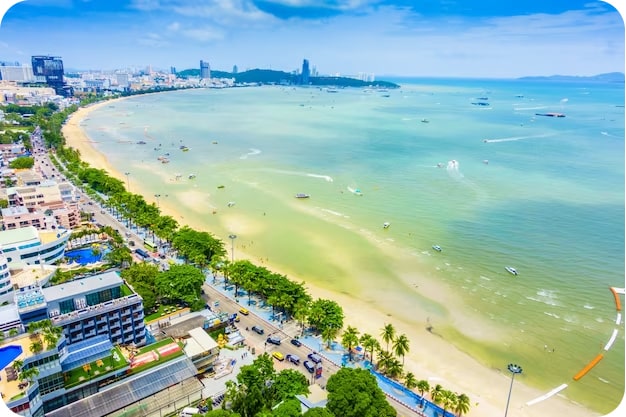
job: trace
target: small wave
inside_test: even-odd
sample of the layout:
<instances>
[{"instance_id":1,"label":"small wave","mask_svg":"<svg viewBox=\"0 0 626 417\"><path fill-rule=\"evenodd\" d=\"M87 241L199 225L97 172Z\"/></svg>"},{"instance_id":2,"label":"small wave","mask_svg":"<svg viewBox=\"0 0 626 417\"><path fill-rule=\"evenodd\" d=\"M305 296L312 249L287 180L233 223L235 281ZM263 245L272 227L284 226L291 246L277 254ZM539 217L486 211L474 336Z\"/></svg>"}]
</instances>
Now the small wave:
<instances>
[{"instance_id":1,"label":"small wave","mask_svg":"<svg viewBox=\"0 0 626 417\"><path fill-rule=\"evenodd\" d=\"M585 304L583 307L586 309L593 309L596 307L590 306L592 305Z\"/></svg>"},{"instance_id":2,"label":"small wave","mask_svg":"<svg viewBox=\"0 0 626 417\"><path fill-rule=\"evenodd\" d=\"M610 384L610 381L609 381L603 378L599 377L598 376L598 380L599 380L604 383L609 384Z\"/></svg>"},{"instance_id":3,"label":"small wave","mask_svg":"<svg viewBox=\"0 0 626 417\"><path fill-rule=\"evenodd\" d=\"M324 175L307 173L306 176L312 177L315 178L320 178L324 179L328 182L333 182L333 178L327 175Z\"/></svg>"},{"instance_id":4,"label":"small wave","mask_svg":"<svg viewBox=\"0 0 626 417\"><path fill-rule=\"evenodd\" d=\"M542 312L546 315L559 319L561 317L553 313L547 312Z\"/></svg>"},{"instance_id":5,"label":"small wave","mask_svg":"<svg viewBox=\"0 0 626 417\"><path fill-rule=\"evenodd\" d=\"M326 209L322 208L321 211L324 212L334 215L338 217L350 218L348 217L350 216L345 215L342 213L328 209Z\"/></svg>"},{"instance_id":6,"label":"small wave","mask_svg":"<svg viewBox=\"0 0 626 417\"><path fill-rule=\"evenodd\" d=\"M257 155L261 153L261 150L253 148L249 148L250 152L247 153L240 156L240 159L247 159L249 155L250 156Z\"/></svg>"},{"instance_id":7,"label":"small wave","mask_svg":"<svg viewBox=\"0 0 626 417\"><path fill-rule=\"evenodd\" d=\"M537 106L535 107L526 107L514 108L514 111L533 110L535 110L544 109L548 107L546 106Z\"/></svg>"},{"instance_id":8,"label":"small wave","mask_svg":"<svg viewBox=\"0 0 626 417\"><path fill-rule=\"evenodd\" d=\"M517 141L527 139L540 138L544 137L553 136L550 134L544 134L540 135L522 136L514 137L510 137L494 139L484 139L483 142L486 143L496 143L513 141Z\"/></svg>"}]
</instances>

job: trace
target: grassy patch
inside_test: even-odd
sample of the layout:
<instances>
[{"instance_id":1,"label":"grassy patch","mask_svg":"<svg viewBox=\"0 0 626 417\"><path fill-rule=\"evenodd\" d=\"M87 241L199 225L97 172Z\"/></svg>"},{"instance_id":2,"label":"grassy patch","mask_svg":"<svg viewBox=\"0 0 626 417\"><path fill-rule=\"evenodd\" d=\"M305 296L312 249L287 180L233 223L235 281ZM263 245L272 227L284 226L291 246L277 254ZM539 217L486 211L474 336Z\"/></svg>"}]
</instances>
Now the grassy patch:
<instances>
[{"instance_id":1,"label":"grassy patch","mask_svg":"<svg viewBox=\"0 0 626 417\"><path fill-rule=\"evenodd\" d=\"M67 389L96 377L113 372L126 366L127 363L119 348L115 347L111 350L111 355L101 359L102 365L98 367L98 360L91 362L83 367L83 366L72 369L65 373L65 388ZM112 369L107 370L108 366Z\"/></svg>"},{"instance_id":2,"label":"grassy patch","mask_svg":"<svg viewBox=\"0 0 626 417\"><path fill-rule=\"evenodd\" d=\"M123 297L128 296L134 294L126 284L122 284L120 288L122 298Z\"/></svg>"},{"instance_id":3,"label":"grassy patch","mask_svg":"<svg viewBox=\"0 0 626 417\"><path fill-rule=\"evenodd\" d=\"M174 305L159 305L158 309L154 312L149 314L150 315L146 315L144 321L147 323L151 321L159 319L163 317L167 314L166 309L170 310L170 312L172 308L175 308L177 312L178 311L177 307ZM164 313L163 315L161 314Z\"/></svg>"}]
</instances>

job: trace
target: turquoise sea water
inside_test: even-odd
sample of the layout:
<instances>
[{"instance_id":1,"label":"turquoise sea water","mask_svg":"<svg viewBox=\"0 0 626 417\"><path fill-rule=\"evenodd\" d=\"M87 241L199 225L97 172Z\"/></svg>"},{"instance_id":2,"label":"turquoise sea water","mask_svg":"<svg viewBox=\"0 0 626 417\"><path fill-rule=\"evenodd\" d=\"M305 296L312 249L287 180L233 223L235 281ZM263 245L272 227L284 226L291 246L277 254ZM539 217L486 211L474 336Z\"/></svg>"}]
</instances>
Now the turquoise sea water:
<instances>
[{"instance_id":1,"label":"turquoise sea water","mask_svg":"<svg viewBox=\"0 0 626 417\"><path fill-rule=\"evenodd\" d=\"M609 412L618 405L624 392L624 325L616 323L616 308L609 286L624 287L624 85L491 80L403 79L399 91L343 89L334 94L318 88L266 87L183 91L135 97L94 110L81 124L95 145L120 172L127 172L131 191L143 190L148 198L158 192L161 205L175 206L181 223L199 224L227 242L229 233L236 233L235 248L296 277L364 300L397 320L422 328L428 320L441 335L489 366L503 370L509 361L524 365L524 381L547 391L567 382L566 397L602 412ZM580 381L571 378L601 351L606 357ZM619 333L609 352L602 351L616 327ZM535 116L549 111L567 114L564 118ZM515 278L503 269L510 264L520 273ZM310 193L310 199L294 199L296 193ZM163 165L157 158L168 154L170 162ZM442 253L431 250L434 243L443 247Z\"/></svg>"}]
</instances>

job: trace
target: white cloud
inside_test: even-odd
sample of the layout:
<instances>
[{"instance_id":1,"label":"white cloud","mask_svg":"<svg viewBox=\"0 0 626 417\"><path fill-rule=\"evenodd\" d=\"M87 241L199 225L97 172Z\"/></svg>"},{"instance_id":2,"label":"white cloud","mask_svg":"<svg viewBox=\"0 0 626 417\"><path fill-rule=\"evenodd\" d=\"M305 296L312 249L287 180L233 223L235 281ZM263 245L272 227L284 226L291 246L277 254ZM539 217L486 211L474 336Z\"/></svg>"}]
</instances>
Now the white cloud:
<instances>
[{"instance_id":1,"label":"white cloud","mask_svg":"<svg viewBox=\"0 0 626 417\"><path fill-rule=\"evenodd\" d=\"M182 34L187 37L201 42L207 42L211 41L220 40L224 38L224 33L216 29L206 27L208 28L196 28L180 30Z\"/></svg>"},{"instance_id":2,"label":"white cloud","mask_svg":"<svg viewBox=\"0 0 626 417\"><path fill-rule=\"evenodd\" d=\"M175 32L179 30L180 28L180 23L178 22L173 22L167 26L167 30L173 32Z\"/></svg>"}]
</instances>

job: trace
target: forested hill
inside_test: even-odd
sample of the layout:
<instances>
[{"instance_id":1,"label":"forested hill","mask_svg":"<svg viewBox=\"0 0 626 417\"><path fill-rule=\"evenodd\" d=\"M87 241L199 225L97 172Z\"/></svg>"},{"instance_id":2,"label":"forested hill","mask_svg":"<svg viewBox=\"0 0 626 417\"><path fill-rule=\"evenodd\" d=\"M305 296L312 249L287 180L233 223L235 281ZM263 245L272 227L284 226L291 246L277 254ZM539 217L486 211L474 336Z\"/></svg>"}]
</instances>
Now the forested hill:
<instances>
[{"instance_id":1,"label":"forested hill","mask_svg":"<svg viewBox=\"0 0 626 417\"><path fill-rule=\"evenodd\" d=\"M263 69L254 69L248 71L236 73L237 74L221 71L211 71L211 78L234 78L236 83L286 84L302 84L300 76L282 71ZM392 82L384 81L378 81L368 82L352 78L342 77L309 77L309 85L324 86L351 87L369 87L392 88L399 88L400 86ZM177 73L179 78L200 77L200 69L188 69Z\"/></svg>"}]
</instances>

